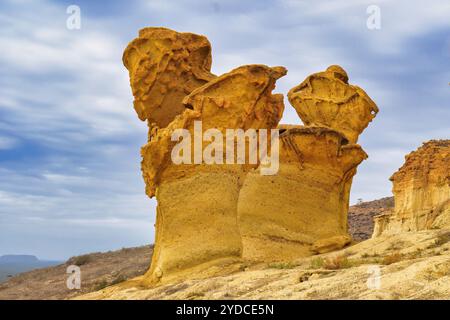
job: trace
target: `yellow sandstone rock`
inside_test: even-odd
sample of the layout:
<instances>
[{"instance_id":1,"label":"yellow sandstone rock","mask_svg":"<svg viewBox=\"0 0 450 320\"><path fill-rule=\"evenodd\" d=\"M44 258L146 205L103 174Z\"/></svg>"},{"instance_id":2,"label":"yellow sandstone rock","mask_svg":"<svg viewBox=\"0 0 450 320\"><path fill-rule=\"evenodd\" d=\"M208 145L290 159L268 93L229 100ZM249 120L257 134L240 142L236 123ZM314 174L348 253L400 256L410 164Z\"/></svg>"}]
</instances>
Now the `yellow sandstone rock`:
<instances>
[{"instance_id":1,"label":"yellow sandstone rock","mask_svg":"<svg viewBox=\"0 0 450 320\"><path fill-rule=\"evenodd\" d=\"M271 261L292 260L299 257L340 249L351 241L347 231L347 215L350 189L352 178L356 171L356 166L368 156L358 145L345 145L346 140L341 133L327 128L313 127L299 127L286 130L280 136L280 165L278 174L273 176L263 176L257 171L249 173L240 194L238 207L239 223L244 247L243 258L258 261Z\"/></svg>"},{"instance_id":2,"label":"yellow sandstone rock","mask_svg":"<svg viewBox=\"0 0 450 320\"><path fill-rule=\"evenodd\" d=\"M187 110L166 127L158 130L147 145L142 148L142 168L147 188L147 193L151 198L155 193L158 202L157 213L155 248L150 270L146 274L144 282L149 284L168 281L191 274L198 277L212 274L213 266L221 266L214 271L223 273L234 268L233 263L241 258L242 244L237 221L237 206L240 188L246 172L251 166L236 164L176 164L172 162L171 153L176 142L170 139L175 129L183 128L188 130L191 137L195 136L195 120L201 121L202 132L215 127L225 136L226 129L271 128L276 126L281 117L284 106L281 95L271 95L276 80L285 74L286 70L281 67L272 68L261 65L250 65L240 67L211 81L195 90L183 100ZM194 162L195 145L191 145L191 162ZM201 142L203 151L210 142Z\"/></svg>"},{"instance_id":3,"label":"yellow sandstone rock","mask_svg":"<svg viewBox=\"0 0 450 320\"><path fill-rule=\"evenodd\" d=\"M184 111L183 98L197 88L216 77L210 73L211 63L211 47L207 37L190 33L181 33L165 28L145 28L139 31L139 37L130 43L123 54L123 63L129 71L130 82L134 97L134 107L141 120L148 120L150 124L154 123L159 127L165 127L178 115Z\"/></svg>"},{"instance_id":4,"label":"yellow sandstone rock","mask_svg":"<svg viewBox=\"0 0 450 320\"><path fill-rule=\"evenodd\" d=\"M399 233L407 231L415 231L438 228L450 228L450 140L432 140L425 143L417 150L409 154L405 158L405 163L390 179L393 183L393 190L395 202L395 208L392 212L379 216L375 217L375 224L373 237Z\"/></svg>"},{"instance_id":5,"label":"yellow sandstone rock","mask_svg":"<svg viewBox=\"0 0 450 320\"><path fill-rule=\"evenodd\" d=\"M356 86L348 84L348 75L340 66L335 65L328 67L326 71L313 74L309 76L299 85L291 89L288 94L289 100L306 126L311 126L328 127L343 133L350 143L356 143L359 136L372 120L378 112L377 106L363 90Z\"/></svg>"},{"instance_id":6,"label":"yellow sandstone rock","mask_svg":"<svg viewBox=\"0 0 450 320\"><path fill-rule=\"evenodd\" d=\"M340 249L352 241L347 231L347 218L351 183L357 167L367 156L360 146L354 143L362 131L374 117L378 109L362 89L348 84L348 76L340 66L331 66L324 72L311 75L300 85L289 91L289 99L307 126L280 125L280 166L278 174L273 176L261 176L258 171L249 173L240 194L238 207L239 225L243 242L243 258L256 261L281 261Z\"/></svg>"}]
</instances>

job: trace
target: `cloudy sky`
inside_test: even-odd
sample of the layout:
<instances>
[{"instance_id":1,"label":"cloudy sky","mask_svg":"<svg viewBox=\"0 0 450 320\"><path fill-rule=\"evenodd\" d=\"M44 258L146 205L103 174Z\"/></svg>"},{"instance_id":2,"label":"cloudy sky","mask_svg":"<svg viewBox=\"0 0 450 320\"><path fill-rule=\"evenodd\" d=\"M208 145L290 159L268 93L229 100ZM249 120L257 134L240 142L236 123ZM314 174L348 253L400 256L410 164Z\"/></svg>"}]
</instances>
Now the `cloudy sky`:
<instances>
[{"instance_id":1,"label":"cloudy sky","mask_svg":"<svg viewBox=\"0 0 450 320\"><path fill-rule=\"evenodd\" d=\"M390 195L391 185L387 178L403 163L404 155L431 138L449 138L450 100L450 1L379 1L375 0L315 1L286 0L274 1L186 1L149 0L144 1L51 1L1 0L0 9L0 254L17 253L34 254L46 259L63 259L78 254L152 243L156 201L146 198L140 172L139 148L146 141L146 125L138 120L133 109L127 73L121 62L122 51L143 26L160 26L207 35L213 47L213 73L220 74L244 64L282 65L288 69L288 75L278 81L276 92L285 93L311 73L320 71L332 64L339 64L347 70L351 82L365 89L381 109L379 114L359 140L370 158L361 165L353 185L352 202L359 198L370 200ZM67 7L74 4L81 8L81 30L70 30L66 28ZM381 29L367 29L368 5L380 7ZM301 123L286 100L283 123Z\"/></svg>"}]
</instances>

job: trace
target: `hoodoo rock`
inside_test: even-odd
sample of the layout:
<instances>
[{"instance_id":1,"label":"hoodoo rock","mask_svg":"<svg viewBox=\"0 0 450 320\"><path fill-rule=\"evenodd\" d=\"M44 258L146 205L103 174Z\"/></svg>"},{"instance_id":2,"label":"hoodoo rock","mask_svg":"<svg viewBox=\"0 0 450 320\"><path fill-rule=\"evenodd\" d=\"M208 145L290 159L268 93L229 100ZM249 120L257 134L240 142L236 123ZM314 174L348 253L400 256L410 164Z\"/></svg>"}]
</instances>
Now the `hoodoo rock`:
<instances>
[{"instance_id":1,"label":"hoodoo rock","mask_svg":"<svg viewBox=\"0 0 450 320\"><path fill-rule=\"evenodd\" d=\"M450 140L432 140L425 143L417 150L407 155L404 164L390 179L393 183L393 189L395 204L394 211L375 217L374 237L410 231L417 231L431 229L450 228Z\"/></svg>"},{"instance_id":2,"label":"hoodoo rock","mask_svg":"<svg viewBox=\"0 0 450 320\"><path fill-rule=\"evenodd\" d=\"M213 151L213 159L221 158L223 164L196 162L198 154L194 143L200 143L200 158L209 145L216 142L214 138L192 142L181 157L188 160L181 163L173 163L174 146L179 142L173 138L195 139L198 130L202 134L209 129L213 129L224 137L227 129L275 128L280 120L284 107L282 94L272 95L276 80L287 73L283 67L269 67L262 65L250 65L239 67L217 78L209 72L211 64L210 45L205 37L161 28L145 28L139 34L139 38L131 42L124 54L124 64L130 72L130 78L135 100L134 105L140 119L149 121L149 141L142 149L142 170L148 196L157 198L156 236L154 252L150 269L146 274L144 282L149 284L167 281L191 273L200 273L207 269L223 272L241 257L242 243L237 222L237 205L240 188L246 172L251 166L246 164L226 163L226 149ZM187 136L177 135L183 129Z\"/></svg>"},{"instance_id":3,"label":"hoodoo rock","mask_svg":"<svg viewBox=\"0 0 450 320\"><path fill-rule=\"evenodd\" d=\"M379 110L362 89L348 84L348 76L341 67L331 66L326 71L312 75L289 92L289 99L307 126L280 125L280 166L278 174L273 176L262 176L257 171L249 173L240 194L238 208L240 229L243 242L243 259L258 261L282 261L340 249L350 242L351 238L347 230L347 220L351 183L357 167L368 156L361 147L355 143L359 135Z\"/></svg>"},{"instance_id":4,"label":"hoodoo rock","mask_svg":"<svg viewBox=\"0 0 450 320\"><path fill-rule=\"evenodd\" d=\"M280 134L280 167L277 175L269 176L261 175L258 170L249 173L240 194L238 208L240 229L243 240L243 257L250 260L261 261L274 261L291 260L304 256L340 249L352 240L347 231L347 219L350 185L358 164L368 156L358 145L348 145L342 134L329 128L299 126L295 128L290 128Z\"/></svg>"},{"instance_id":5,"label":"hoodoo rock","mask_svg":"<svg viewBox=\"0 0 450 320\"><path fill-rule=\"evenodd\" d=\"M286 125L277 127L284 109L283 95L272 94L277 80L288 72L284 67L270 67L263 65L245 65L219 76L211 74L211 46L205 37L189 33L181 33L163 28L146 28L127 46L122 59L129 73L135 109L140 119L149 123L148 143L141 148L142 170L147 195L157 199L156 236L151 266L141 282L144 286L192 277L206 277L235 270L241 267L243 261L266 261L283 260L340 249L351 241L347 231L347 213L351 183L357 165L368 156L356 142L359 135L379 110L362 89L348 84L348 77L342 68L333 65L327 71L309 76L300 86L290 90L289 97L306 126ZM273 164L275 169L269 173L267 165Z\"/></svg>"}]
</instances>

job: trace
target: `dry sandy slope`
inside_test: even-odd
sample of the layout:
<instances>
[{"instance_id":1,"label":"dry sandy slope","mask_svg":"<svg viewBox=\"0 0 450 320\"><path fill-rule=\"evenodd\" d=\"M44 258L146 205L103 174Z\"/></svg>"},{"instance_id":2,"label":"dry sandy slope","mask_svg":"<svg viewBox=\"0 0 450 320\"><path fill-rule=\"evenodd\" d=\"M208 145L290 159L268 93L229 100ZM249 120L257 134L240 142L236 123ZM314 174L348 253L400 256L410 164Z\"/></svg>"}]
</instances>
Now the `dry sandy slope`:
<instances>
[{"instance_id":1,"label":"dry sandy slope","mask_svg":"<svg viewBox=\"0 0 450 320\"><path fill-rule=\"evenodd\" d=\"M39 269L17 275L5 282L0 283L0 300L5 299L65 299L98 290L105 286L141 275L147 270L151 260L152 248L146 246L137 248L128 248L116 251L103 253L94 253L72 258L65 263L54 267ZM367 239L372 234L373 228L372 216L392 207L392 198L384 198L349 207L349 225L350 231L356 240ZM68 290L65 283L67 279L66 268L72 264L80 264L82 272L82 287L80 291Z\"/></svg>"},{"instance_id":2,"label":"dry sandy slope","mask_svg":"<svg viewBox=\"0 0 450 320\"><path fill-rule=\"evenodd\" d=\"M65 263L57 266L39 269L19 274L13 277L9 280L0 284L0 300L13 299L30 299L34 300L47 299L66 299L84 293L95 291L114 283L117 283L142 274L147 270L152 253L152 246L143 246L135 248L126 248L116 251L101 253L93 253L81 256L74 257L70 259ZM81 270L81 290L70 290L67 288L66 281L69 275L66 273L68 265L79 265Z\"/></svg>"},{"instance_id":3,"label":"dry sandy slope","mask_svg":"<svg viewBox=\"0 0 450 320\"><path fill-rule=\"evenodd\" d=\"M370 239L340 251L303 259L284 264L272 265L263 265L248 267L244 271L229 275L200 280L190 280L175 284L166 285L150 289L131 287L121 284L79 297L81 299L450 299L450 230L428 230L415 233L407 233L393 236ZM381 274L380 289L369 288L367 282L373 265L379 266Z\"/></svg>"}]
</instances>

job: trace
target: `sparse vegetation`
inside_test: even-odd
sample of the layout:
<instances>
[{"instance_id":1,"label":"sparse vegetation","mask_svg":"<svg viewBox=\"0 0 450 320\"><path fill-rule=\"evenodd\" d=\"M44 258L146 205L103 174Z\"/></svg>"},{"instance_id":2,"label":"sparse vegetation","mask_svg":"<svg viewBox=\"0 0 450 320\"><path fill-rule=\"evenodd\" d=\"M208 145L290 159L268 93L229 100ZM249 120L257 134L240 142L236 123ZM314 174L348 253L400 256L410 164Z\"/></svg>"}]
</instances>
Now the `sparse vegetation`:
<instances>
[{"instance_id":1,"label":"sparse vegetation","mask_svg":"<svg viewBox=\"0 0 450 320\"><path fill-rule=\"evenodd\" d=\"M381 264L388 265L398 262L402 260L403 256L400 252L395 252L391 254L384 257Z\"/></svg>"},{"instance_id":2,"label":"sparse vegetation","mask_svg":"<svg viewBox=\"0 0 450 320\"><path fill-rule=\"evenodd\" d=\"M110 285L114 285L125 281L127 280L127 277L125 275L121 274L120 274L110 282Z\"/></svg>"},{"instance_id":3,"label":"sparse vegetation","mask_svg":"<svg viewBox=\"0 0 450 320\"><path fill-rule=\"evenodd\" d=\"M397 251L405 247L407 245L402 241L397 241L399 242L395 242L391 243L387 250L393 250Z\"/></svg>"},{"instance_id":4,"label":"sparse vegetation","mask_svg":"<svg viewBox=\"0 0 450 320\"><path fill-rule=\"evenodd\" d=\"M422 256L422 251L420 249L416 249L416 251L410 253L409 256L410 259L414 259L418 258Z\"/></svg>"},{"instance_id":5,"label":"sparse vegetation","mask_svg":"<svg viewBox=\"0 0 450 320\"><path fill-rule=\"evenodd\" d=\"M90 255L80 255L82 256L77 256L70 259L69 262L69 263L74 265L81 266L87 264L92 261L92 259Z\"/></svg>"},{"instance_id":6,"label":"sparse vegetation","mask_svg":"<svg viewBox=\"0 0 450 320\"><path fill-rule=\"evenodd\" d=\"M189 294L185 297L188 299L193 299L202 297L206 294L204 292L195 291L188 293Z\"/></svg>"},{"instance_id":7,"label":"sparse vegetation","mask_svg":"<svg viewBox=\"0 0 450 320\"><path fill-rule=\"evenodd\" d=\"M336 255L325 260L324 268L330 270L334 270L348 268L352 266L349 259L344 255Z\"/></svg>"},{"instance_id":8,"label":"sparse vegetation","mask_svg":"<svg viewBox=\"0 0 450 320\"><path fill-rule=\"evenodd\" d=\"M379 254L375 252L371 254L367 253L363 253L361 256L362 259L366 259L379 257Z\"/></svg>"},{"instance_id":9,"label":"sparse vegetation","mask_svg":"<svg viewBox=\"0 0 450 320\"><path fill-rule=\"evenodd\" d=\"M101 290L107 287L108 285L108 281L107 283L106 279L103 279L99 281L94 285L94 291L96 291Z\"/></svg>"},{"instance_id":10,"label":"sparse vegetation","mask_svg":"<svg viewBox=\"0 0 450 320\"><path fill-rule=\"evenodd\" d=\"M324 259L321 257L317 257L312 259L310 264L310 268L314 269L318 269L323 268L324 264Z\"/></svg>"}]
</instances>

